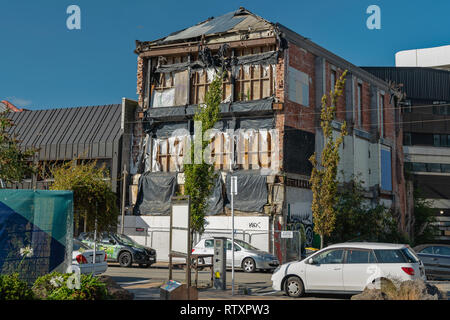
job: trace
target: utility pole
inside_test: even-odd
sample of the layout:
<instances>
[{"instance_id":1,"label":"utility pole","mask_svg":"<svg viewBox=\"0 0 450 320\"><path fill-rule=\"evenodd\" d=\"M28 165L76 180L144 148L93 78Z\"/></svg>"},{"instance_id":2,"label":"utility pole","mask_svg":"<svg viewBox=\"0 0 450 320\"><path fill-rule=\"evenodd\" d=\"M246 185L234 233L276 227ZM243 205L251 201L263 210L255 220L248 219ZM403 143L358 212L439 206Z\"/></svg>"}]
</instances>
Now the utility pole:
<instances>
[{"instance_id":1,"label":"utility pole","mask_svg":"<svg viewBox=\"0 0 450 320\"><path fill-rule=\"evenodd\" d=\"M232 223L232 295L234 295L234 261L235 263L234 254L235 254L234 247L234 237L235 233L234 220L234 195L237 195L237 176L231 176L231 203Z\"/></svg>"},{"instance_id":2,"label":"utility pole","mask_svg":"<svg viewBox=\"0 0 450 320\"><path fill-rule=\"evenodd\" d=\"M96 202L96 214L95 218L94 233L94 244L93 261L93 274L95 271L96 256L97 240L97 222L98 206L98 202Z\"/></svg>"},{"instance_id":3,"label":"utility pole","mask_svg":"<svg viewBox=\"0 0 450 320\"><path fill-rule=\"evenodd\" d=\"M127 175L126 164L124 164L123 176L122 185L122 202L121 209L122 213L121 220L121 234L124 234L124 228L125 210L126 192L126 181Z\"/></svg>"}]
</instances>

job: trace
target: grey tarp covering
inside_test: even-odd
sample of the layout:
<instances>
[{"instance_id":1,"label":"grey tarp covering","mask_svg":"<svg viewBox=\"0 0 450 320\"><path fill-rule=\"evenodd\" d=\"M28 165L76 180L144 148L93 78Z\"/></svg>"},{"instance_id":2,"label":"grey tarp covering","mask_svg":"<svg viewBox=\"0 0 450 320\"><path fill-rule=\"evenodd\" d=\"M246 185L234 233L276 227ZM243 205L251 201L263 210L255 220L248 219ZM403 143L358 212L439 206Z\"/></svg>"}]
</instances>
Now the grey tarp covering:
<instances>
[{"instance_id":1,"label":"grey tarp covering","mask_svg":"<svg viewBox=\"0 0 450 320\"><path fill-rule=\"evenodd\" d=\"M256 65L259 64L276 64L277 62L278 55L278 51L270 51L270 52L241 56L236 58L235 64L239 65L248 64Z\"/></svg>"},{"instance_id":2,"label":"grey tarp covering","mask_svg":"<svg viewBox=\"0 0 450 320\"><path fill-rule=\"evenodd\" d=\"M257 65L264 64L262 65L272 64L276 64L278 57L278 51L271 51L258 54L254 54L236 57L230 60L230 65L245 65L243 64ZM197 60L192 62L185 62L163 65L158 66L155 70L156 73L166 73L182 71L187 70L189 67L194 70L206 68L207 66L204 61Z\"/></svg>"},{"instance_id":3,"label":"grey tarp covering","mask_svg":"<svg viewBox=\"0 0 450 320\"><path fill-rule=\"evenodd\" d=\"M169 117L179 116L182 117L185 115L185 107L183 106L178 106L174 107L165 107L149 108L146 112L148 117L154 118Z\"/></svg>"},{"instance_id":4,"label":"grey tarp covering","mask_svg":"<svg viewBox=\"0 0 450 320\"><path fill-rule=\"evenodd\" d=\"M223 185L222 178L220 174L218 174L216 178L214 188L211 195L208 200L208 204L207 211L206 215L215 215L223 212L224 203L223 194Z\"/></svg>"},{"instance_id":5,"label":"grey tarp covering","mask_svg":"<svg viewBox=\"0 0 450 320\"><path fill-rule=\"evenodd\" d=\"M242 129L270 129L274 128L275 123L274 121L274 117L268 117L266 118L255 118L257 119L244 118L240 119L240 123L239 128Z\"/></svg>"},{"instance_id":6,"label":"grey tarp covering","mask_svg":"<svg viewBox=\"0 0 450 320\"><path fill-rule=\"evenodd\" d=\"M171 209L171 197L175 196L177 178L176 173L158 173L150 172L142 175L139 180L137 200L134 209L134 215L162 215L169 214Z\"/></svg>"},{"instance_id":7,"label":"grey tarp covering","mask_svg":"<svg viewBox=\"0 0 450 320\"><path fill-rule=\"evenodd\" d=\"M246 102L241 102L233 103L231 106L231 112L234 113L243 113L259 111L272 111L273 97L269 98L263 99Z\"/></svg>"},{"instance_id":8,"label":"grey tarp covering","mask_svg":"<svg viewBox=\"0 0 450 320\"><path fill-rule=\"evenodd\" d=\"M227 103L220 104L220 111L222 116L231 113L235 114L261 112L268 111L272 111L272 105L274 100L273 96L268 98L251 101ZM198 107L197 105L189 105L187 106L178 106L166 107L150 108L145 111L145 120L148 121L151 119L165 120L177 118L183 119L192 118L195 114Z\"/></svg>"},{"instance_id":9,"label":"grey tarp covering","mask_svg":"<svg viewBox=\"0 0 450 320\"><path fill-rule=\"evenodd\" d=\"M162 123L157 125L154 131L155 135L156 138L170 137L173 133L175 130L184 129L188 132L189 132L188 122L165 122L167 123Z\"/></svg>"},{"instance_id":10,"label":"grey tarp covering","mask_svg":"<svg viewBox=\"0 0 450 320\"><path fill-rule=\"evenodd\" d=\"M230 185L231 181L231 175L237 176L237 188L238 194L234 196L234 207L236 210L248 212L263 212L263 208L267 203L268 199L267 180L266 176L259 175L259 171L254 172L246 171L238 171L227 174L226 181L227 198L228 202L226 206L230 209L231 195Z\"/></svg>"}]
</instances>

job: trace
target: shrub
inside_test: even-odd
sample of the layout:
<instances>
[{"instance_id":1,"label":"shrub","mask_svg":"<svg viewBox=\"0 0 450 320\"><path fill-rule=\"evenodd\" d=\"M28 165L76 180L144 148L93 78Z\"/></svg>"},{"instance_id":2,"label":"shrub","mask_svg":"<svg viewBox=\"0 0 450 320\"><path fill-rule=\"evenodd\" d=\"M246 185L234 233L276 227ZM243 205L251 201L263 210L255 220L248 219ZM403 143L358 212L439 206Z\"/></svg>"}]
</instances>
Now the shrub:
<instances>
[{"instance_id":1,"label":"shrub","mask_svg":"<svg viewBox=\"0 0 450 320\"><path fill-rule=\"evenodd\" d=\"M35 295L41 299L50 300L100 300L109 299L110 297L107 292L106 285L97 278L91 275L80 274L80 289L72 288L68 287L67 281L72 274L64 274L53 272L37 279L34 284L32 289Z\"/></svg>"},{"instance_id":2,"label":"shrub","mask_svg":"<svg viewBox=\"0 0 450 320\"><path fill-rule=\"evenodd\" d=\"M4 275L0 275L0 300L29 300L33 299L33 291L29 287L27 283L19 278L19 273L14 273L12 274Z\"/></svg>"}]
</instances>

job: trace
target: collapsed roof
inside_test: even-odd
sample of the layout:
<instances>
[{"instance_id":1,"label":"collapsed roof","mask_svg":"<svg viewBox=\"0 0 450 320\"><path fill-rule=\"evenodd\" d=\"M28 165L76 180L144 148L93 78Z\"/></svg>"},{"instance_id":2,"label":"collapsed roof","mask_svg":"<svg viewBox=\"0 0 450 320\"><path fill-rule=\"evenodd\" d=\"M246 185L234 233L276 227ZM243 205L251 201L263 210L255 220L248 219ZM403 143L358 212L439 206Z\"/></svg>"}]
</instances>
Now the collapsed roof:
<instances>
[{"instance_id":1,"label":"collapsed roof","mask_svg":"<svg viewBox=\"0 0 450 320\"><path fill-rule=\"evenodd\" d=\"M227 34L236 34L244 36L251 32L272 31L276 28L274 24L254 14L242 7L237 10L217 17L212 17L193 26L173 33L163 38L152 41L140 42L142 41L136 41L136 53L144 51L150 47L155 46L167 45L174 43L194 41L199 41L203 38ZM274 35L272 32L270 36Z\"/></svg>"}]
</instances>

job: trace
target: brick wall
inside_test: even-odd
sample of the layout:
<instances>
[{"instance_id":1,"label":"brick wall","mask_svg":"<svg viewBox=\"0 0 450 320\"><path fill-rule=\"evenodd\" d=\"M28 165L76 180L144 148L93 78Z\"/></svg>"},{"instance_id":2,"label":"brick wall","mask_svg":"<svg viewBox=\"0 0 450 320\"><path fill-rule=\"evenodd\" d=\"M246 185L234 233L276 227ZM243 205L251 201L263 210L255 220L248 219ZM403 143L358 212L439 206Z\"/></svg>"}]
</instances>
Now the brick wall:
<instances>
[{"instance_id":1,"label":"brick wall","mask_svg":"<svg viewBox=\"0 0 450 320\"><path fill-rule=\"evenodd\" d=\"M303 49L302 49L291 43L288 50L288 59L289 67L291 67L307 74L311 80L309 84L309 106L305 106L291 101L286 96L285 103L285 125L310 132L315 133L314 122L316 101L315 100L315 56ZM287 86L289 86L288 82Z\"/></svg>"}]
</instances>

